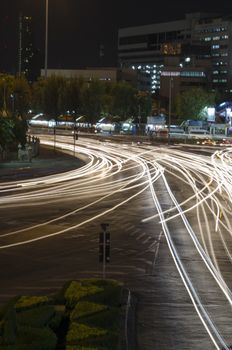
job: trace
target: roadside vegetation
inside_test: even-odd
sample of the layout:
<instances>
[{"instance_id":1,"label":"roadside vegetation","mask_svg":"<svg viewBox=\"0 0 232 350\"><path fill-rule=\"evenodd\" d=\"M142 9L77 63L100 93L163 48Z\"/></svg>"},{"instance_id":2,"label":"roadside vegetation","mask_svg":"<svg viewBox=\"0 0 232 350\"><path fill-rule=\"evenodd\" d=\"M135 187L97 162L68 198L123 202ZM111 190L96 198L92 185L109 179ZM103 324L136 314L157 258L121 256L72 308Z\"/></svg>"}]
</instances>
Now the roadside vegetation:
<instances>
[{"instance_id":1,"label":"roadside vegetation","mask_svg":"<svg viewBox=\"0 0 232 350\"><path fill-rule=\"evenodd\" d=\"M118 122L122 122L130 118L136 120L136 123L146 124L147 120L147 116L164 114L168 115L169 105L168 99L153 95L148 92L140 91L133 87L128 82L119 82L115 83L96 80L87 83L81 78L72 78L68 79L60 76L53 76L46 78L39 78L34 83L30 83L23 77L17 77L5 74L0 74L0 160L4 152L11 148L17 149L19 142L23 148L26 142L27 124L27 120L34 114L42 113L57 122L61 118L60 120L69 117L69 121L74 121L78 118L84 116L84 120L91 125L96 123L102 117L107 117L107 121ZM223 96L205 90L201 88L192 88L181 93L173 100L171 112L172 112L171 119L173 124L180 124L183 120L193 119L205 120L204 107L213 105L223 99ZM33 114L27 114L31 110Z\"/></svg>"},{"instance_id":2,"label":"roadside vegetation","mask_svg":"<svg viewBox=\"0 0 232 350\"><path fill-rule=\"evenodd\" d=\"M125 316L121 304L122 285L113 280L84 279L86 280L72 281L67 283L57 294L50 296L17 296L1 309L0 316L0 350L113 350L121 350L125 349L125 344L123 339L122 326Z\"/></svg>"}]
</instances>

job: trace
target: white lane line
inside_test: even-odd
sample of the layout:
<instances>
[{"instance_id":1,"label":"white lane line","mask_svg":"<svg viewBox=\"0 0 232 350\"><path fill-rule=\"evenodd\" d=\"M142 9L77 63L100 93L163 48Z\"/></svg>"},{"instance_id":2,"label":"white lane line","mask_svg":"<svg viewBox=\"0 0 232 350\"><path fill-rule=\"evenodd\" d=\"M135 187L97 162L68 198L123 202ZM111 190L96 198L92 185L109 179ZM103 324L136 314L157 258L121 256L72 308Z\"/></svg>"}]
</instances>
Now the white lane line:
<instances>
[{"instance_id":1,"label":"white lane line","mask_svg":"<svg viewBox=\"0 0 232 350\"><path fill-rule=\"evenodd\" d=\"M140 234L136 239L137 240L139 240L143 237L145 237L143 236L147 234L144 232Z\"/></svg>"},{"instance_id":2,"label":"white lane line","mask_svg":"<svg viewBox=\"0 0 232 350\"><path fill-rule=\"evenodd\" d=\"M163 231L161 231L158 238L157 245L155 250L155 254L153 263L152 268L152 273L154 272L155 266L157 261L159 250L161 240L163 233Z\"/></svg>"}]
</instances>

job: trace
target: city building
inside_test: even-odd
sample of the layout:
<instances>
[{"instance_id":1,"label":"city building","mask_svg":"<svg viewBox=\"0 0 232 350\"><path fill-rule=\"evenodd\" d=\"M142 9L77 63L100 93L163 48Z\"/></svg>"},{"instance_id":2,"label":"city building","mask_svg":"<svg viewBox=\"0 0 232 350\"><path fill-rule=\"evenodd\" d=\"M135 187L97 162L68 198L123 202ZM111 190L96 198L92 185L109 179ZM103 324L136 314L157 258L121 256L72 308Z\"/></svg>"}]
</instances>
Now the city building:
<instances>
[{"instance_id":1,"label":"city building","mask_svg":"<svg viewBox=\"0 0 232 350\"><path fill-rule=\"evenodd\" d=\"M56 76L61 76L67 78L77 78L82 77L85 81L85 82L90 84L92 80L99 80L109 82L114 82L123 81L128 83L132 86L140 90L147 90L149 85L150 80L150 76L135 70L128 68L104 67L93 67L95 68L75 69L47 69L47 77ZM41 76L45 76L45 72L43 68L41 71Z\"/></svg>"},{"instance_id":2,"label":"city building","mask_svg":"<svg viewBox=\"0 0 232 350\"><path fill-rule=\"evenodd\" d=\"M212 88L215 90L225 91L228 92L232 92L232 26L232 17L223 17L217 16L213 18L208 18L208 17L199 19L196 21L193 34L195 39L208 44L210 48L210 55L212 62Z\"/></svg>"},{"instance_id":3,"label":"city building","mask_svg":"<svg viewBox=\"0 0 232 350\"><path fill-rule=\"evenodd\" d=\"M228 19L224 19L214 14L195 13L185 14L185 19L126 28L120 28L118 32L118 61L120 67L130 67L136 69L142 70L150 74L151 87L151 91L155 92L160 90L162 77L161 72L165 70L164 64L167 56L178 56L176 69L180 65L187 65L189 57L190 59L189 64L193 73L196 67L196 72L200 70L199 61L201 60L204 68L206 64L202 62L211 61L211 66L210 70L207 74L208 86L213 89L218 89L227 92L231 85L232 63L232 43L231 39L232 33L232 21ZM188 53L187 47L191 48L195 47L198 51ZM206 74L205 69L201 72ZM192 83L197 83L194 79Z\"/></svg>"},{"instance_id":4,"label":"city building","mask_svg":"<svg viewBox=\"0 0 232 350\"><path fill-rule=\"evenodd\" d=\"M20 76L24 76L30 81L34 80L34 56L35 54L33 44L33 36L32 17L28 16L23 16L25 15L21 14L19 16L19 27L18 50L18 75Z\"/></svg>"},{"instance_id":5,"label":"city building","mask_svg":"<svg viewBox=\"0 0 232 350\"><path fill-rule=\"evenodd\" d=\"M164 66L161 72L160 81L160 96L167 98L170 98L170 93L173 99L179 93L185 91L194 87L198 87L210 89L211 87L211 60L208 58L202 57L198 55L198 51L205 52L206 57L207 50L207 46L204 51L202 47L197 45L188 45L185 49L183 44L180 55L164 55Z\"/></svg>"}]
</instances>

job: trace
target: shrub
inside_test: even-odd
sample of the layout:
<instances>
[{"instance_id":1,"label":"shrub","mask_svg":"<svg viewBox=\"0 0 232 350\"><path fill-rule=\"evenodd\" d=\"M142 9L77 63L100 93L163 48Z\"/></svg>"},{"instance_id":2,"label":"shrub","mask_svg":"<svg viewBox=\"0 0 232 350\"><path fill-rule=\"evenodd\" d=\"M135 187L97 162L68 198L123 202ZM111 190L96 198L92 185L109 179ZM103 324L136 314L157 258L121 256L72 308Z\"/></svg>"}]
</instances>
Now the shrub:
<instances>
[{"instance_id":1,"label":"shrub","mask_svg":"<svg viewBox=\"0 0 232 350\"><path fill-rule=\"evenodd\" d=\"M19 298L19 296L13 298L12 299L2 306L1 305L0 312L0 319L3 319L9 308L14 307L15 307L15 304Z\"/></svg>"},{"instance_id":2,"label":"shrub","mask_svg":"<svg viewBox=\"0 0 232 350\"><path fill-rule=\"evenodd\" d=\"M121 285L118 281L111 279L104 279L91 278L87 279L82 279L81 281L83 285L95 285L101 287L112 286L116 287L117 286L121 286Z\"/></svg>"},{"instance_id":3,"label":"shrub","mask_svg":"<svg viewBox=\"0 0 232 350\"><path fill-rule=\"evenodd\" d=\"M108 332L107 334L101 337L86 338L78 341L78 344L81 348L81 346L86 347L93 347L98 349L98 350L102 349L109 350L116 350L120 349L118 347L119 342L118 335L111 332Z\"/></svg>"},{"instance_id":4,"label":"shrub","mask_svg":"<svg viewBox=\"0 0 232 350\"><path fill-rule=\"evenodd\" d=\"M40 305L45 304L49 302L49 298L46 296L21 296L17 301L15 305L17 312L25 309L34 307Z\"/></svg>"},{"instance_id":5,"label":"shrub","mask_svg":"<svg viewBox=\"0 0 232 350\"><path fill-rule=\"evenodd\" d=\"M61 323L64 317L65 313L65 305L55 305L54 307L55 313L54 315L49 322L48 326L53 330L57 330Z\"/></svg>"},{"instance_id":6,"label":"shrub","mask_svg":"<svg viewBox=\"0 0 232 350\"><path fill-rule=\"evenodd\" d=\"M67 343L76 344L78 341L89 338L93 338L104 336L106 333L107 335L107 330L97 328L93 327L90 327L86 325L73 322L72 322L68 331L66 339L67 341Z\"/></svg>"},{"instance_id":7,"label":"shrub","mask_svg":"<svg viewBox=\"0 0 232 350\"><path fill-rule=\"evenodd\" d=\"M84 301L82 302L78 302L75 307L73 311L71 312L70 319L73 320L77 319L81 317L90 315L101 311L106 309L107 307L108 306Z\"/></svg>"},{"instance_id":8,"label":"shrub","mask_svg":"<svg viewBox=\"0 0 232 350\"><path fill-rule=\"evenodd\" d=\"M41 305L36 308L25 310L17 314L17 321L19 325L26 325L32 327L39 327L39 328L47 325L50 320L55 313L55 309L53 306L49 305Z\"/></svg>"},{"instance_id":9,"label":"shrub","mask_svg":"<svg viewBox=\"0 0 232 350\"><path fill-rule=\"evenodd\" d=\"M22 326L18 328L18 340L17 345L24 345L26 349L26 345L30 345L32 350L54 350L56 347L57 342L57 338L54 332L48 328L35 328L24 326Z\"/></svg>"},{"instance_id":10,"label":"shrub","mask_svg":"<svg viewBox=\"0 0 232 350\"><path fill-rule=\"evenodd\" d=\"M3 334L4 324L4 320L1 320L0 323L0 338ZM1 345L1 340L0 343Z\"/></svg>"},{"instance_id":11,"label":"shrub","mask_svg":"<svg viewBox=\"0 0 232 350\"><path fill-rule=\"evenodd\" d=\"M99 348L93 347L89 348L91 347L86 347L74 345L67 345L65 350L107 350L102 348L101 349Z\"/></svg>"},{"instance_id":12,"label":"shrub","mask_svg":"<svg viewBox=\"0 0 232 350\"><path fill-rule=\"evenodd\" d=\"M67 289L65 293L65 299L68 307L73 308L80 299L84 297L98 293L103 291L103 289L93 285L82 285L82 283L74 281L73 280Z\"/></svg>"},{"instance_id":13,"label":"shrub","mask_svg":"<svg viewBox=\"0 0 232 350\"><path fill-rule=\"evenodd\" d=\"M5 345L10 345L15 344L16 338L17 327L16 320L16 313L14 307L10 307L7 312L4 318L3 323L2 342Z\"/></svg>"},{"instance_id":14,"label":"shrub","mask_svg":"<svg viewBox=\"0 0 232 350\"><path fill-rule=\"evenodd\" d=\"M118 308L110 308L108 309L103 311L99 313L92 314L82 318L81 321L84 324L88 324L89 326L103 328L109 330L115 331L115 332L119 331L121 318L120 319L121 314L121 310Z\"/></svg>"},{"instance_id":15,"label":"shrub","mask_svg":"<svg viewBox=\"0 0 232 350\"><path fill-rule=\"evenodd\" d=\"M120 305L121 293L121 286L117 286L109 285L107 286L105 286L101 293L95 294L97 295L92 295L88 297L88 300L94 302L101 304L103 304L113 306L118 306Z\"/></svg>"}]
</instances>

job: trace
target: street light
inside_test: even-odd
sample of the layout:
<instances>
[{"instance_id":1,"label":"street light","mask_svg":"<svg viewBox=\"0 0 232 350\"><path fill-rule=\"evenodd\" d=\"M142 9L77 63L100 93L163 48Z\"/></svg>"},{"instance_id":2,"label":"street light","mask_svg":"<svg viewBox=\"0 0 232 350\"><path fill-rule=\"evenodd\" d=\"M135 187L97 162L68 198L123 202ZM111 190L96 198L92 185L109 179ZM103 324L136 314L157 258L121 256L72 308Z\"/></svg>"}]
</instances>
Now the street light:
<instances>
[{"instance_id":1,"label":"street light","mask_svg":"<svg viewBox=\"0 0 232 350\"><path fill-rule=\"evenodd\" d=\"M46 0L46 11L45 28L45 61L44 65L45 73L45 78L47 78L47 71L48 55L48 0Z\"/></svg>"},{"instance_id":2,"label":"street light","mask_svg":"<svg viewBox=\"0 0 232 350\"><path fill-rule=\"evenodd\" d=\"M2 114L5 118L7 116L7 112L6 99L6 82L4 77L3 80L3 109Z\"/></svg>"},{"instance_id":3,"label":"street light","mask_svg":"<svg viewBox=\"0 0 232 350\"><path fill-rule=\"evenodd\" d=\"M171 115L172 99L172 89L173 77L170 77L169 84L169 112L168 127L168 143L170 146L170 133L171 119Z\"/></svg>"}]
</instances>

